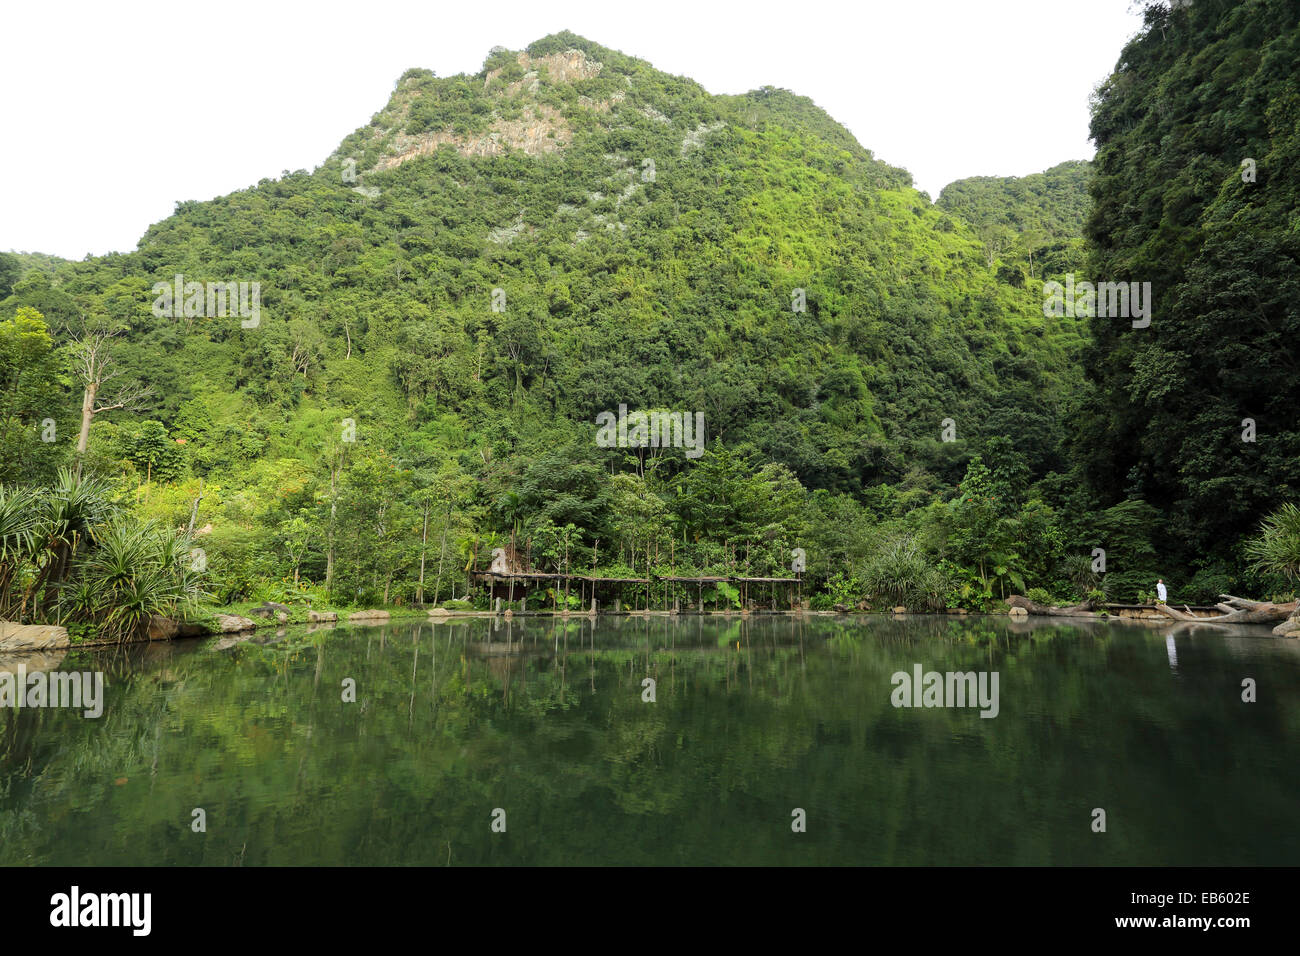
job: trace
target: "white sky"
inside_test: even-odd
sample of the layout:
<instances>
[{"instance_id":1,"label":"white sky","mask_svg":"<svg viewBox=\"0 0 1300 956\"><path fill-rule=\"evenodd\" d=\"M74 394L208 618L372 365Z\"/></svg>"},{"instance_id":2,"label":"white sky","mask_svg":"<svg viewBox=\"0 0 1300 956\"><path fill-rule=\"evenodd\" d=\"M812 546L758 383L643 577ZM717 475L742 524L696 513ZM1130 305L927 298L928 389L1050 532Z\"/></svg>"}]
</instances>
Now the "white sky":
<instances>
[{"instance_id":1,"label":"white sky","mask_svg":"<svg viewBox=\"0 0 1300 956\"><path fill-rule=\"evenodd\" d=\"M517 50L545 35L565 29L699 82L712 93L738 93L769 84L809 96L884 161L904 167L934 199L947 182L974 175L1023 175L1094 154L1088 137L1089 93L1112 70L1124 41L1141 26L1131 0L865 0L717 3L700 0L557 0L245 2L14 2L6 4L0 78L0 250L42 251L71 258L133 249L146 227L170 214L177 199L210 199L294 169L314 169L350 133L383 107L397 77L409 67L427 67L440 76L477 71L494 44Z\"/></svg>"}]
</instances>

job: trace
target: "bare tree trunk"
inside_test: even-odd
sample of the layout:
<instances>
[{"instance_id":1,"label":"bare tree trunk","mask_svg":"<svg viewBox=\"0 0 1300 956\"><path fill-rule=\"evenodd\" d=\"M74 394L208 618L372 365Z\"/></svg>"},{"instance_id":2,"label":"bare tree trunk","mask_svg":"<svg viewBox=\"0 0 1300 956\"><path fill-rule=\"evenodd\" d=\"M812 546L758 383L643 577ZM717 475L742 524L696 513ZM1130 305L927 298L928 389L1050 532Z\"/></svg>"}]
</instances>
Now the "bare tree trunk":
<instances>
[{"instance_id":1,"label":"bare tree trunk","mask_svg":"<svg viewBox=\"0 0 1300 956\"><path fill-rule=\"evenodd\" d=\"M422 532L419 579L417 588L416 603L424 604L424 589L428 523L429 502L425 500L422 504Z\"/></svg>"},{"instance_id":2,"label":"bare tree trunk","mask_svg":"<svg viewBox=\"0 0 1300 956\"><path fill-rule=\"evenodd\" d=\"M1178 611L1165 604L1157 604L1155 609L1177 621L1204 624L1276 624L1285 620L1295 614L1300 604L1294 601L1284 604L1275 604L1264 602L1245 601L1226 595L1219 595L1232 601L1250 605L1245 608L1238 608L1229 603L1220 603L1215 606L1224 612L1223 616L1209 618L1197 617L1185 606L1183 611Z\"/></svg>"},{"instance_id":3,"label":"bare tree trunk","mask_svg":"<svg viewBox=\"0 0 1300 956\"><path fill-rule=\"evenodd\" d=\"M446 541L447 529L449 522L451 510L449 505L441 536L439 562L437 576L435 586L435 595L434 600L436 604L440 597L440 591L441 579L443 575L444 562L446 553Z\"/></svg>"},{"instance_id":4,"label":"bare tree trunk","mask_svg":"<svg viewBox=\"0 0 1300 956\"><path fill-rule=\"evenodd\" d=\"M194 531L194 527L196 523L198 509L200 504L203 499L203 482L200 478L199 489L199 494L193 502L187 532L188 534L192 535Z\"/></svg>"},{"instance_id":5,"label":"bare tree trunk","mask_svg":"<svg viewBox=\"0 0 1300 956\"><path fill-rule=\"evenodd\" d=\"M99 387L98 382L92 381L86 384L83 395L80 431L76 451L76 459L74 473L75 479L79 482L82 472L83 461L88 443L88 437L92 419L95 413L94 402Z\"/></svg>"},{"instance_id":6,"label":"bare tree trunk","mask_svg":"<svg viewBox=\"0 0 1300 956\"><path fill-rule=\"evenodd\" d=\"M330 515L329 526L327 530L327 562L325 588L327 592L331 592L335 566L335 534L337 499L336 486L337 470L335 465L331 461L330 478Z\"/></svg>"}]
</instances>

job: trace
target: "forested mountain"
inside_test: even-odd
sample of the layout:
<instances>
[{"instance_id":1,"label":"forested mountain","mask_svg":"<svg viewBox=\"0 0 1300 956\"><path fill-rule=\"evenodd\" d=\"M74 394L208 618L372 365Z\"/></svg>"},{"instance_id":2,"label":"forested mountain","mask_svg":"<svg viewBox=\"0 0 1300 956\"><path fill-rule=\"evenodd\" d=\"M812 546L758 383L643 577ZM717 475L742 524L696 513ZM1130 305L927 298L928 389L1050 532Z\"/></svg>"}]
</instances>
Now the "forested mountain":
<instances>
[{"instance_id":1,"label":"forested mountain","mask_svg":"<svg viewBox=\"0 0 1300 956\"><path fill-rule=\"evenodd\" d=\"M942 209L960 216L973 225L985 248L987 261L1006 260L1006 269L1019 271L1038 279L1061 276L1080 268L1084 255L1083 227L1089 208L1087 188L1092 165L1085 161L1070 161L1026 177L974 177L954 182L945 187L936 203Z\"/></svg>"},{"instance_id":2,"label":"forested mountain","mask_svg":"<svg viewBox=\"0 0 1300 956\"><path fill-rule=\"evenodd\" d=\"M1235 544L1266 513L1300 493L1300 426L1296 390L1300 375L1300 66L1300 7L1292 0L1203 0L1171 9L1154 4L1146 13L1147 29L1124 49L1117 70L1096 96L1091 134L1098 144L1087 231L1093 253L1089 272L1098 279L1147 281L1153 285L1154 312L1149 328L1133 329L1124 321L1096 319L1085 363L1090 382L1085 409L1072 430L1079 460L1105 503L1136 496L1159 505L1165 513L1164 543L1178 559L1232 571Z\"/></svg>"},{"instance_id":3,"label":"forested mountain","mask_svg":"<svg viewBox=\"0 0 1300 956\"><path fill-rule=\"evenodd\" d=\"M0 305L0 343L7 361L1 481L45 484L73 460L80 424L93 418L83 466L136 515L197 530L208 558L205 586L220 602L322 587L336 602L439 600L464 591L463 570L505 544L534 566L789 574L791 549L806 549L809 583L823 605L860 600L977 608L1034 585L1066 599L1100 586L1131 598L1163 564L1152 543L1161 500L1122 500L1125 485L1105 482L1103 457L1130 463L1150 449L1126 417L1112 437L1102 415L1128 415L1097 348L1086 437L1075 444L1111 509L1095 509L1062 446L1082 388L1087 318L1044 316L1041 280L1081 268L1088 163L1066 163L1025 179L954 182L932 206L902 170L880 161L808 99L776 88L727 97L566 32L515 51L494 48L476 75L402 74L388 103L315 170L292 172L209 202L183 202L132 251L26 273ZM1117 240L1135 232L1103 229L1110 193L1171 179L1148 171L1127 180L1111 138L1144 127L1112 122L1127 60L1101 99L1095 126L1103 143L1091 222L1106 266L1120 271ZM706 451L603 447L597 419L621 408L703 414ZM205 314L204 301L159 316L160 294L181 283L259 283L258 314ZM109 369L93 416L82 415L88 343L98 345ZM1116 571L1104 579L1088 570L1090 548L1104 541ZM1267 171L1281 154L1264 142L1255 147Z\"/></svg>"}]
</instances>

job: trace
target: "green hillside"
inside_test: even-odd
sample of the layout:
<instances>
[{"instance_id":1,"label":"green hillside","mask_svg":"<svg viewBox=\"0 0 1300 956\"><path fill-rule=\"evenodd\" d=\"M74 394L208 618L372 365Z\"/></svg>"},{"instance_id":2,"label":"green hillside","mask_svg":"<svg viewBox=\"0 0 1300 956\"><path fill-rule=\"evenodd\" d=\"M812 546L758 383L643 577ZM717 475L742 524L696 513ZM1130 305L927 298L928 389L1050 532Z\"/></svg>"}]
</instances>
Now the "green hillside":
<instances>
[{"instance_id":1,"label":"green hillside","mask_svg":"<svg viewBox=\"0 0 1300 956\"><path fill-rule=\"evenodd\" d=\"M6 375L22 385L6 392L0 481L47 485L76 458L87 342L101 342L113 372L97 403L126 385L129 401L94 415L83 466L118 510L194 532L207 557L202 585L217 602L318 593L340 603L431 602L466 593L464 570L505 545L538 569L789 574L793 548L805 549L814 605L881 603L978 608L1032 586L1070 600L1106 583L1086 569L1088 552L1103 537L1130 575L1112 576L1117 596L1135 596L1153 567L1154 508L1113 498L1095 509L1064 453L1065 422L1083 396L1087 318L1043 317L1041 279L1080 268L1089 164L1067 163L1023 180L963 179L931 206L905 171L881 162L807 98L774 88L724 97L567 32L516 51L492 50L479 73L442 78L415 68L400 76L389 102L314 171L299 171L209 202L183 202L130 252L28 272L0 304ZM603 447L597 420L621 408L703 415L706 450ZM160 317L158 290L182 283L258 283L258 313L206 315L207 299Z\"/></svg>"},{"instance_id":2,"label":"green hillside","mask_svg":"<svg viewBox=\"0 0 1300 956\"><path fill-rule=\"evenodd\" d=\"M1095 277L1151 282L1155 307L1150 328L1138 330L1112 320L1095 320L1085 364L1092 387L1075 427L1080 464L1103 501L1142 496L1167 512L1166 545L1177 558L1229 579L1240 559L1236 544L1267 513L1300 495L1300 425L1296 410L1297 344L1300 332L1300 88L1300 9L1284 0L1255 0L1247 3L1202 2L1171 9L1157 6L1147 11L1148 30L1126 46L1116 72L1097 93L1092 128L1098 147L1087 231Z\"/></svg>"}]
</instances>

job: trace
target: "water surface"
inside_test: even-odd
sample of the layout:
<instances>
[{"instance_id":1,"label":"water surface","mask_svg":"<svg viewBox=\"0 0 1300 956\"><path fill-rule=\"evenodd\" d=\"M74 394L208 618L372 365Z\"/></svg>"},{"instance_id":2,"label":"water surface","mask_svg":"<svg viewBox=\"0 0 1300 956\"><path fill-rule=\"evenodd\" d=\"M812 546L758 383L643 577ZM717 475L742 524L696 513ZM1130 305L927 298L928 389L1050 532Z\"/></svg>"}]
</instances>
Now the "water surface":
<instances>
[{"instance_id":1,"label":"water surface","mask_svg":"<svg viewBox=\"0 0 1300 956\"><path fill-rule=\"evenodd\" d=\"M1300 641L1274 639L1265 630L1156 629L1094 622L1014 624L1003 618L683 618L461 620L258 633L250 640L216 639L73 653L56 663L60 670L104 670L106 703L101 719L54 709L0 711L0 863L11 865L923 864L1297 865L1300 852ZM925 670L999 672L999 714L988 720L975 708L894 708L891 674ZM1257 703L1242 702L1242 679L1257 681ZM1094 807L1106 811L1106 833L1092 832ZM206 813L206 833L191 830L195 807ZM791 830L796 808L806 814L806 833ZM645 677L655 679L655 702L643 701ZM356 702L343 701L345 680L356 681ZM504 811L505 833L491 829L497 809Z\"/></svg>"}]
</instances>

